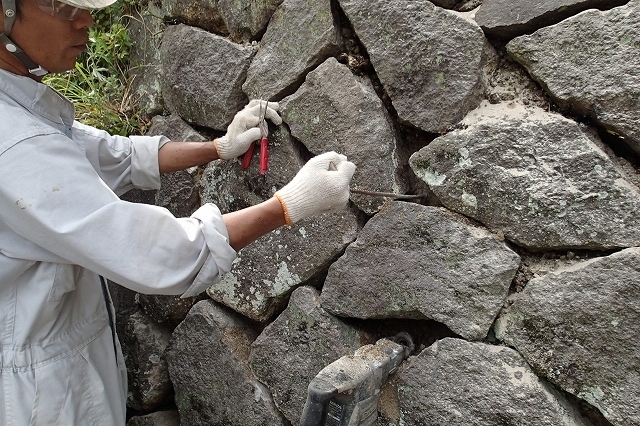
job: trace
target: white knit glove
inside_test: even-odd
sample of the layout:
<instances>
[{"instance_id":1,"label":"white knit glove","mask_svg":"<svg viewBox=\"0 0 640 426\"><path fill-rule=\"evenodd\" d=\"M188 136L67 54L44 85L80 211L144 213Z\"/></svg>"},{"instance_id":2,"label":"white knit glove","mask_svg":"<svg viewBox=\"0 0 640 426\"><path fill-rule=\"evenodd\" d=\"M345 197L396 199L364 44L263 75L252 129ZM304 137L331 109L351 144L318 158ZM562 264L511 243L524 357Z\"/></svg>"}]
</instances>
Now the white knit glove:
<instances>
[{"instance_id":1,"label":"white knit glove","mask_svg":"<svg viewBox=\"0 0 640 426\"><path fill-rule=\"evenodd\" d=\"M262 102L263 113L266 105L267 108L265 118L277 125L282 124L282 119L278 114L279 104L276 102L269 102L257 100L252 100L240 111L235 115L224 136L214 141L218 154L219 158L224 159L230 159L235 158L245 153L251 144L261 138L261 133L258 125L261 117L260 112L260 102Z\"/></svg>"},{"instance_id":2,"label":"white knit glove","mask_svg":"<svg viewBox=\"0 0 640 426\"><path fill-rule=\"evenodd\" d=\"M344 208L349 199L349 184L356 168L354 164L348 161L346 156L331 151L317 156L308 161L291 181L274 195L281 202L285 215L286 223L290 225L304 218L312 215L334 211Z\"/></svg>"}]
</instances>

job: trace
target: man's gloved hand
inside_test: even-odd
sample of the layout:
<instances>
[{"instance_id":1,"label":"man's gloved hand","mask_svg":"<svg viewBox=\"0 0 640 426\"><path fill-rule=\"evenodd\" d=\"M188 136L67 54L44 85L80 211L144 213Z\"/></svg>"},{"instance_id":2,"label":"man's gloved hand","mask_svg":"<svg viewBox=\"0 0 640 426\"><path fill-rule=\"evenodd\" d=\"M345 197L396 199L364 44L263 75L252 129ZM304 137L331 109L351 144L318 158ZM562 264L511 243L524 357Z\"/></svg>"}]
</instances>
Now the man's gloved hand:
<instances>
[{"instance_id":1,"label":"man's gloved hand","mask_svg":"<svg viewBox=\"0 0 640 426\"><path fill-rule=\"evenodd\" d=\"M248 149L250 145L261 138L261 133L258 125L261 117L260 112L260 102L262 102L263 113L266 105L267 107L265 118L277 125L282 124L282 119L278 114L279 104L276 102L269 102L257 100L251 100L244 108L236 114L232 122L228 127L227 132L223 137L219 138L214 141L219 158L224 159L230 159L235 158L245 153Z\"/></svg>"},{"instance_id":2,"label":"man's gloved hand","mask_svg":"<svg viewBox=\"0 0 640 426\"><path fill-rule=\"evenodd\" d=\"M282 204L286 221L289 226L304 218L312 215L334 211L344 208L350 196L349 184L356 168L354 164L348 161L346 156L331 151L317 156L308 161L297 174L292 181L274 194Z\"/></svg>"}]
</instances>

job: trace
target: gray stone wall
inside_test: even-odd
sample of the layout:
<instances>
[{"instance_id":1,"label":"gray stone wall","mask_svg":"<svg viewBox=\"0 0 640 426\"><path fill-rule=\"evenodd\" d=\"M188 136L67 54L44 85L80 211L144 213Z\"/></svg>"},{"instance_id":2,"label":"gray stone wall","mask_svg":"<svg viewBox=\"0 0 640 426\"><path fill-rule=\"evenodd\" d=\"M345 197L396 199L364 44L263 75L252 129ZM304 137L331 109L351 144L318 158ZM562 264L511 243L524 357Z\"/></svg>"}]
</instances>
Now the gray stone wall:
<instances>
[{"instance_id":1,"label":"gray stone wall","mask_svg":"<svg viewBox=\"0 0 640 426\"><path fill-rule=\"evenodd\" d=\"M256 158L248 170L241 169L239 160L220 162L163 177L163 190L149 194L129 194L130 199L164 206L178 216L187 216L203 203L214 202L226 213L270 198L312 156L332 149L346 154L357 166L351 189L420 196L409 200L354 194L345 211L307 219L266 236L240 252L232 271L200 297L187 299L136 294L112 284L130 379L130 425L296 425L300 421L309 383L324 366L376 340L408 331L416 349L382 387L376 425L640 425L640 9L640 0L469 0L286 0L282 1L166 0L150 4L132 19L134 88L141 108L154 121L149 133L166 135L175 140L206 140L223 134L236 111L256 97L280 102L284 124L270 127L270 170L265 180L260 176Z\"/></svg>"}]
</instances>

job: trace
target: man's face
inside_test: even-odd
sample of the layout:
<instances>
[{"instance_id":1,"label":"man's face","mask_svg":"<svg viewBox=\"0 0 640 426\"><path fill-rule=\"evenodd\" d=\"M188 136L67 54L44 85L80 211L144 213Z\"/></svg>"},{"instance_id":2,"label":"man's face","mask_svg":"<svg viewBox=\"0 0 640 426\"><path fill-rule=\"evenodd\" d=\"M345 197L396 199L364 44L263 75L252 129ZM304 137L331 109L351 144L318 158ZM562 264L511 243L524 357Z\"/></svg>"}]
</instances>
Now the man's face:
<instances>
[{"instance_id":1,"label":"man's face","mask_svg":"<svg viewBox=\"0 0 640 426\"><path fill-rule=\"evenodd\" d=\"M79 9L72 20L63 19L57 16L53 16L40 8L37 0L23 0L20 4L21 17L16 19L9 36L34 62L51 72L63 72L74 68L76 58L85 48L88 41L88 28L92 26L94 22L88 10ZM3 24L0 19L0 28ZM46 0L43 4L49 4ZM0 66L4 66L1 61Z\"/></svg>"}]
</instances>

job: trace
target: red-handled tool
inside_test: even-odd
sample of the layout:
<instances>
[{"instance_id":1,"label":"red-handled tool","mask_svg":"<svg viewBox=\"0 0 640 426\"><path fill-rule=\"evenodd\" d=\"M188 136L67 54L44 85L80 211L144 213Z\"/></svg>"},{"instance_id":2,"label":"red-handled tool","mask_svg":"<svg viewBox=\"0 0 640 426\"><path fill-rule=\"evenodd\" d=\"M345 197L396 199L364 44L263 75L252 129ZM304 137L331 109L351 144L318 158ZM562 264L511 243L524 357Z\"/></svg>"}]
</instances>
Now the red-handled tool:
<instances>
[{"instance_id":1,"label":"red-handled tool","mask_svg":"<svg viewBox=\"0 0 640 426\"><path fill-rule=\"evenodd\" d=\"M268 161L269 157L268 152L268 127L265 119L268 102L265 106L263 112L262 106L262 102L260 102L259 119L258 126L261 132L260 147L260 173L266 180L266 176L268 169ZM252 143L244 154L242 162L242 168L247 169L250 165L253 154L256 145Z\"/></svg>"},{"instance_id":2,"label":"red-handled tool","mask_svg":"<svg viewBox=\"0 0 640 426\"><path fill-rule=\"evenodd\" d=\"M268 138L265 136L261 138L260 151L260 174L265 177L268 170L268 158L269 160L268 151Z\"/></svg>"},{"instance_id":3,"label":"red-handled tool","mask_svg":"<svg viewBox=\"0 0 640 426\"><path fill-rule=\"evenodd\" d=\"M255 144L256 143L251 143L248 149L243 156L242 164L241 165L242 169L247 169L250 165L254 150Z\"/></svg>"},{"instance_id":4,"label":"red-handled tool","mask_svg":"<svg viewBox=\"0 0 640 426\"><path fill-rule=\"evenodd\" d=\"M259 127L261 132L260 151L260 173L265 180L268 169L268 162L269 158L268 151L268 127L265 119L268 103L267 103L259 123Z\"/></svg>"}]
</instances>

